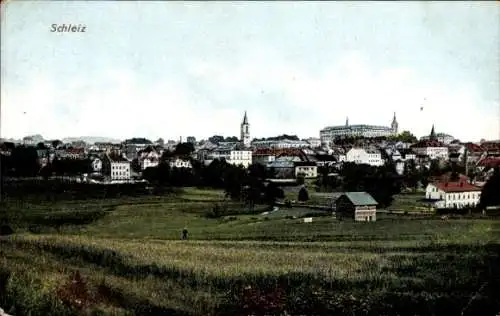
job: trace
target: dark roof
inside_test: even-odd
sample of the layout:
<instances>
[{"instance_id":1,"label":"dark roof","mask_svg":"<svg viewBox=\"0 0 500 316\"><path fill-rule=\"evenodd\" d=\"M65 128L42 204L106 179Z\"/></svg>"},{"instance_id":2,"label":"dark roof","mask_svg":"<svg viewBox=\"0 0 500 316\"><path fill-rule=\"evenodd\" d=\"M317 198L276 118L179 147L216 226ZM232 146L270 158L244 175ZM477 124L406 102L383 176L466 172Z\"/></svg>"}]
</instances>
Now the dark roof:
<instances>
[{"instance_id":1,"label":"dark roof","mask_svg":"<svg viewBox=\"0 0 500 316\"><path fill-rule=\"evenodd\" d=\"M356 206L374 205L378 205L378 203L371 195L366 192L347 192L343 194L340 196L345 196Z\"/></svg>"},{"instance_id":2,"label":"dark roof","mask_svg":"<svg viewBox=\"0 0 500 316\"><path fill-rule=\"evenodd\" d=\"M305 161L297 161L296 163L295 161L295 166L316 166L316 163L315 162Z\"/></svg>"},{"instance_id":3,"label":"dark roof","mask_svg":"<svg viewBox=\"0 0 500 316\"><path fill-rule=\"evenodd\" d=\"M129 162L129 161L120 155L111 154L108 156L111 162Z\"/></svg>"},{"instance_id":4,"label":"dark roof","mask_svg":"<svg viewBox=\"0 0 500 316\"><path fill-rule=\"evenodd\" d=\"M420 141L415 144L410 147L412 148L417 148L436 147L445 147L442 143L436 140L430 139L426 140Z\"/></svg>"},{"instance_id":5,"label":"dark roof","mask_svg":"<svg viewBox=\"0 0 500 316\"><path fill-rule=\"evenodd\" d=\"M334 157L336 156L325 154L316 154L316 159L319 161L335 161L336 163L337 159Z\"/></svg>"}]
</instances>

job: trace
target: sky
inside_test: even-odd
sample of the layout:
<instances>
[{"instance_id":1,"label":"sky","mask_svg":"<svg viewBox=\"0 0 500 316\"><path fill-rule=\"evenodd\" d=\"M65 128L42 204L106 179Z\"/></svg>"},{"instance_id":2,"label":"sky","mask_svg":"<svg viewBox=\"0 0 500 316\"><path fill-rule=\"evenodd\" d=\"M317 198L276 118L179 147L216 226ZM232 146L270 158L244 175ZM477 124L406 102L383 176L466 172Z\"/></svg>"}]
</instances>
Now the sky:
<instances>
[{"instance_id":1,"label":"sky","mask_svg":"<svg viewBox=\"0 0 500 316\"><path fill-rule=\"evenodd\" d=\"M343 125L348 117L351 124L368 124L389 126L395 111L401 130L408 130L418 136L429 135L433 123L436 131L450 134L464 140L500 139L500 6L495 2L234 2L12 1L2 5L1 28L1 104L0 137L21 138L27 135L40 134L47 139L81 136L102 136L121 139L136 137L174 139L191 136L201 139L215 135L238 136L243 115L247 110L251 137L267 137L285 134L297 135L302 138L319 137L319 131L326 126ZM52 24L69 24L86 26L85 32L67 33L50 32Z\"/></svg>"}]
</instances>

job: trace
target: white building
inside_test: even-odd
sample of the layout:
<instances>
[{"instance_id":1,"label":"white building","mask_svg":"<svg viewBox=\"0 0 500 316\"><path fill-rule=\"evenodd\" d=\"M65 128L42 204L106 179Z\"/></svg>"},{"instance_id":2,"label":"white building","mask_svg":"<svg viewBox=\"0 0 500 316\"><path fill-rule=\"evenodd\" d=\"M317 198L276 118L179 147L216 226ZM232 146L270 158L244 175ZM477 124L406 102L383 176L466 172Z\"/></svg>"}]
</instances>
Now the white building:
<instances>
[{"instance_id":1,"label":"white building","mask_svg":"<svg viewBox=\"0 0 500 316\"><path fill-rule=\"evenodd\" d=\"M225 148L218 148L207 154L205 161L206 164L210 162L215 159L224 160L230 164L237 165L241 165L246 168L252 164L252 150L240 149L235 146L233 147Z\"/></svg>"},{"instance_id":2,"label":"white building","mask_svg":"<svg viewBox=\"0 0 500 316\"><path fill-rule=\"evenodd\" d=\"M359 148L351 148L346 154L346 162L353 162L357 164L367 164L373 166L380 166L384 165L384 161L382 158L382 153L378 150Z\"/></svg>"},{"instance_id":3,"label":"white building","mask_svg":"<svg viewBox=\"0 0 500 316\"><path fill-rule=\"evenodd\" d=\"M98 173L100 173L102 170L103 164L101 159L100 158L96 158L92 160L91 165L93 172Z\"/></svg>"},{"instance_id":4,"label":"white building","mask_svg":"<svg viewBox=\"0 0 500 316\"><path fill-rule=\"evenodd\" d=\"M305 140L309 144L311 148L317 148L321 147L321 139L319 138L309 138Z\"/></svg>"},{"instance_id":5,"label":"white building","mask_svg":"<svg viewBox=\"0 0 500 316\"><path fill-rule=\"evenodd\" d=\"M245 167L245 168L249 167L252 163L252 151L250 150L232 150L230 153L230 158L228 162L229 163L235 165L241 165Z\"/></svg>"},{"instance_id":6,"label":"white building","mask_svg":"<svg viewBox=\"0 0 500 316\"><path fill-rule=\"evenodd\" d=\"M364 137L368 138L381 137L386 137L398 134L398 123L396 119L396 114L394 113L393 119L390 127L384 126L368 125L364 124L358 125L349 125L349 121L347 117L346 124L342 126L332 126L326 127L320 131L320 139L322 144L329 144L333 141L338 137Z\"/></svg>"},{"instance_id":7,"label":"white building","mask_svg":"<svg viewBox=\"0 0 500 316\"><path fill-rule=\"evenodd\" d=\"M127 181L131 179L131 166L130 162L123 157L119 155L112 155L106 154L104 159L102 163L103 169L103 174L107 177L112 181Z\"/></svg>"},{"instance_id":8,"label":"white building","mask_svg":"<svg viewBox=\"0 0 500 316\"><path fill-rule=\"evenodd\" d=\"M192 164L191 164L190 160L186 159L176 158L169 162L170 167L173 168L192 168Z\"/></svg>"},{"instance_id":9,"label":"white building","mask_svg":"<svg viewBox=\"0 0 500 316\"><path fill-rule=\"evenodd\" d=\"M448 160L449 151L448 147L445 146L440 142L433 140L428 140L424 141L421 141L411 147L411 148L416 155L421 155L429 157L431 160L436 159L444 160Z\"/></svg>"},{"instance_id":10,"label":"white building","mask_svg":"<svg viewBox=\"0 0 500 316\"><path fill-rule=\"evenodd\" d=\"M313 163L303 162L296 162L295 165L295 177L299 177L297 176L302 175L306 178L316 178L318 175L317 169L317 165Z\"/></svg>"},{"instance_id":11,"label":"white building","mask_svg":"<svg viewBox=\"0 0 500 316\"><path fill-rule=\"evenodd\" d=\"M434 202L435 207L442 208L459 208L476 206L479 202L481 194L481 188L473 185L465 181L461 180L456 182L436 182L428 184L426 190L426 199L435 201Z\"/></svg>"},{"instance_id":12,"label":"white building","mask_svg":"<svg viewBox=\"0 0 500 316\"><path fill-rule=\"evenodd\" d=\"M281 140L268 140L256 141L252 142L252 146L258 149L266 149L264 148L273 149L296 149L312 147L310 143L306 141L300 140L283 139Z\"/></svg>"},{"instance_id":13,"label":"white building","mask_svg":"<svg viewBox=\"0 0 500 316\"><path fill-rule=\"evenodd\" d=\"M159 159L157 158L151 157L147 157L139 160L141 170L146 170L144 169L156 167L159 165Z\"/></svg>"}]
</instances>

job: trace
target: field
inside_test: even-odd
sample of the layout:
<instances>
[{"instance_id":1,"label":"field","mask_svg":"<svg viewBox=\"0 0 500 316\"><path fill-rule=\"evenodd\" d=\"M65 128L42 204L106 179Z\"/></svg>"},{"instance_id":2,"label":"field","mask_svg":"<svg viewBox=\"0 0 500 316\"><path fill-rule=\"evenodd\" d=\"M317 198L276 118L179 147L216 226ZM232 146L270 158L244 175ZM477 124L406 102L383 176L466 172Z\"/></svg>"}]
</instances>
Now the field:
<instances>
[{"instance_id":1,"label":"field","mask_svg":"<svg viewBox=\"0 0 500 316\"><path fill-rule=\"evenodd\" d=\"M380 216L378 222L362 223L335 220L329 216L315 217L312 223L305 223L299 217L309 215L305 209L285 209L262 215L259 208L252 212L235 203L227 204L233 211L230 215L214 218L207 217L207 213L223 196L222 192L213 190L185 189L182 193L160 197L125 198L118 200L100 200L80 202L8 203L8 212L15 217L17 234L0 240L0 307L15 315L259 315L495 315L500 309L496 293L499 289L498 256L500 252L500 226L497 219L449 219ZM94 215L94 222L38 228L35 234L28 226L48 216L64 216L74 213ZM188 228L189 240L180 240L181 231Z\"/></svg>"}]
</instances>

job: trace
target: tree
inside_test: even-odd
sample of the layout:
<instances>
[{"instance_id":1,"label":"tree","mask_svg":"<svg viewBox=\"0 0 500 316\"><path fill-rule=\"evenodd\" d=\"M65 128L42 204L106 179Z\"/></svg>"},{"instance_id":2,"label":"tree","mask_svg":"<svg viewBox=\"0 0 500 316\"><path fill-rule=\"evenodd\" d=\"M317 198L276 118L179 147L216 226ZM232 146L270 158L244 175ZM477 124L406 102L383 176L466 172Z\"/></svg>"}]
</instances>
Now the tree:
<instances>
[{"instance_id":1,"label":"tree","mask_svg":"<svg viewBox=\"0 0 500 316\"><path fill-rule=\"evenodd\" d=\"M137 173L141 171L141 166L140 166L138 158L136 158L132 160L131 164L131 168L134 172L138 172Z\"/></svg>"},{"instance_id":2,"label":"tree","mask_svg":"<svg viewBox=\"0 0 500 316\"><path fill-rule=\"evenodd\" d=\"M305 202L309 200L309 195L307 189L304 187L303 187L299 190L298 197L298 201Z\"/></svg>"},{"instance_id":3,"label":"tree","mask_svg":"<svg viewBox=\"0 0 500 316\"><path fill-rule=\"evenodd\" d=\"M299 185L303 185L305 182L305 175L303 173L299 173L296 178L296 183Z\"/></svg>"},{"instance_id":4,"label":"tree","mask_svg":"<svg viewBox=\"0 0 500 316\"><path fill-rule=\"evenodd\" d=\"M429 171L431 177L434 177L442 175L442 171L438 160L437 159L433 159L430 164Z\"/></svg>"},{"instance_id":5,"label":"tree","mask_svg":"<svg viewBox=\"0 0 500 316\"><path fill-rule=\"evenodd\" d=\"M483 187L480 198L479 207L484 210L487 206L500 206L500 194L497 193L500 191L500 167L496 167L492 176L488 180Z\"/></svg>"},{"instance_id":6,"label":"tree","mask_svg":"<svg viewBox=\"0 0 500 316\"><path fill-rule=\"evenodd\" d=\"M224 141L224 137L219 135L215 135L213 136L208 138L208 142L209 141L212 143L217 144Z\"/></svg>"},{"instance_id":7,"label":"tree","mask_svg":"<svg viewBox=\"0 0 500 316\"><path fill-rule=\"evenodd\" d=\"M153 142L145 138L130 138L132 139L128 139L123 142L125 144L153 144Z\"/></svg>"},{"instance_id":8,"label":"tree","mask_svg":"<svg viewBox=\"0 0 500 316\"><path fill-rule=\"evenodd\" d=\"M41 169L39 173L44 179L44 180L48 180L51 175L52 177L52 165L50 164L48 164L41 168Z\"/></svg>"},{"instance_id":9,"label":"tree","mask_svg":"<svg viewBox=\"0 0 500 316\"><path fill-rule=\"evenodd\" d=\"M40 150L46 149L46 147L44 143L43 142L39 142L36 147L39 151Z\"/></svg>"},{"instance_id":10,"label":"tree","mask_svg":"<svg viewBox=\"0 0 500 316\"><path fill-rule=\"evenodd\" d=\"M343 180L343 191L365 191L372 195L382 207L386 207L392 203L393 195L399 193L401 190L401 180L394 171L392 167L385 166L377 167L373 167L365 164L345 163L340 173Z\"/></svg>"},{"instance_id":11,"label":"tree","mask_svg":"<svg viewBox=\"0 0 500 316\"><path fill-rule=\"evenodd\" d=\"M271 206L275 206L276 199L280 199L284 198L284 193L282 189L277 186L275 182L269 182L265 189L265 199L267 203Z\"/></svg>"},{"instance_id":12,"label":"tree","mask_svg":"<svg viewBox=\"0 0 500 316\"><path fill-rule=\"evenodd\" d=\"M53 147L53 148L57 148L59 146L63 144L62 141L58 140L53 140L51 143Z\"/></svg>"},{"instance_id":13,"label":"tree","mask_svg":"<svg viewBox=\"0 0 500 316\"><path fill-rule=\"evenodd\" d=\"M176 149L175 147L174 155L176 155L184 157L188 157L193 153L195 149L193 144L191 143L183 142L185 143L181 143L177 144Z\"/></svg>"},{"instance_id":14,"label":"tree","mask_svg":"<svg viewBox=\"0 0 500 316\"><path fill-rule=\"evenodd\" d=\"M13 149L11 156L11 160L15 170L15 174L20 177L29 177L36 176L40 168L38 161L38 157L37 150L33 147L18 146Z\"/></svg>"},{"instance_id":15,"label":"tree","mask_svg":"<svg viewBox=\"0 0 500 316\"><path fill-rule=\"evenodd\" d=\"M237 142L239 141L238 137L234 136L230 136L232 137L226 137L224 141L227 142Z\"/></svg>"},{"instance_id":16,"label":"tree","mask_svg":"<svg viewBox=\"0 0 500 316\"><path fill-rule=\"evenodd\" d=\"M389 140L405 142L406 143L414 143L418 141L416 136L411 133L412 132L406 131L404 131L399 134L395 136L392 136L388 137Z\"/></svg>"}]
</instances>

